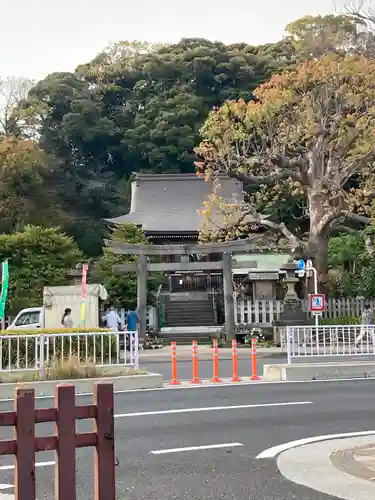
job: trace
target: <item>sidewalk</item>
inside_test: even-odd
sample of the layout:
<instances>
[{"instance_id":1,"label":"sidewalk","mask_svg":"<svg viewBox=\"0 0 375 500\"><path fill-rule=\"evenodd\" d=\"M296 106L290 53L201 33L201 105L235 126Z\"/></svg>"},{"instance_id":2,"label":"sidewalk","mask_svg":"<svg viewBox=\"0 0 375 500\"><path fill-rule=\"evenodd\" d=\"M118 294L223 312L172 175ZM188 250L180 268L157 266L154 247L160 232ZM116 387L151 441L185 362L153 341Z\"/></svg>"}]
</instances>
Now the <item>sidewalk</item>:
<instances>
[{"instance_id":1,"label":"sidewalk","mask_svg":"<svg viewBox=\"0 0 375 500\"><path fill-rule=\"evenodd\" d=\"M368 500L375 497L375 435L340 439L327 440L290 449L280 454L277 461L280 472L289 480L323 493L347 500Z\"/></svg>"},{"instance_id":2,"label":"sidewalk","mask_svg":"<svg viewBox=\"0 0 375 500\"><path fill-rule=\"evenodd\" d=\"M144 350L140 351L140 360L148 363L153 362L171 361L171 346L165 346L161 349ZM273 347L259 347L257 350L257 355L258 359L263 358L270 358L275 357L279 358L286 357L286 352L282 352L281 348ZM192 357L192 346L177 346L177 359L180 361L190 361ZM208 360L212 359L212 347L205 345L203 346L198 346L198 355L200 360ZM238 359L251 359L251 347L237 348ZM232 359L232 348L219 348L219 359L228 360Z\"/></svg>"}]
</instances>

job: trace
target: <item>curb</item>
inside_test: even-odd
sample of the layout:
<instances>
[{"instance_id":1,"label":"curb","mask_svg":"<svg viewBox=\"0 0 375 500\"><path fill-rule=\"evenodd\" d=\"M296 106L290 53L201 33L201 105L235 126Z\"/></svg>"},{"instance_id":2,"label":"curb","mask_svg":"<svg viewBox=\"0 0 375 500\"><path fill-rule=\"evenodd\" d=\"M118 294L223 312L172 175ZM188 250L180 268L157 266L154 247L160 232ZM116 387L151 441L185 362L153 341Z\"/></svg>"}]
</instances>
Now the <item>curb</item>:
<instances>
[{"instance_id":1,"label":"curb","mask_svg":"<svg viewBox=\"0 0 375 500\"><path fill-rule=\"evenodd\" d=\"M333 454L343 450L368 444L371 440L370 436L357 436L359 437L330 439L312 443L308 443L300 446L288 449L278 455L277 460L277 465L280 472L286 479L295 483L325 494L346 500L367 500L375 497L375 486L374 482L354 476L337 468L332 462L331 458Z\"/></svg>"},{"instance_id":2,"label":"curb","mask_svg":"<svg viewBox=\"0 0 375 500\"><path fill-rule=\"evenodd\" d=\"M375 378L375 362L362 362L364 361L350 362L343 361L341 362L312 363L280 364L265 364L263 368L263 377L268 380L295 381L303 381L326 380L342 379Z\"/></svg>"},{"instance_id":3,"label":"curb","mask_svg":"<svg viewBox=\"0 0 375 500\"><path fill-rule=\"evenodd\" d=\"M93 385L98 382L109 382L114 384L114 391L122 391L161 388L163 387L163 375L151 372L145 375L134 375L111 377L83 379L56 380L50 381L40 381L20 383L8 383L0 384L0 399L13 399L15 388L25 388L34 389L36 397L54 397L56 384L71 384L75 386L75 395L93 393Z\"/></svg>"},{"instance_id":4,"label":"curb","mask_svg":"<svg viewBox=\"0 0 375 500\"><path fill-rule=\"evenodd\" d=\"M162 363L166 362L171 361L171 356L168 352L168 354L152 354L144 356L145 355L140 354L140 363ZM257 352L257 359L283 359L287 357L286 353L280 352L281 353L270 352L272 353L262 352ZM187 362L192 360L191 353L187 354L177 354L177 362ZM237 352L238 356L238 360L251 360L251 353L250 349L246 354L238 350ZM204 353L199 355L199 361L212 361L212 355ZM219 360L232 360L231 354L219 354Z\"/></svg>"}]
</instances>

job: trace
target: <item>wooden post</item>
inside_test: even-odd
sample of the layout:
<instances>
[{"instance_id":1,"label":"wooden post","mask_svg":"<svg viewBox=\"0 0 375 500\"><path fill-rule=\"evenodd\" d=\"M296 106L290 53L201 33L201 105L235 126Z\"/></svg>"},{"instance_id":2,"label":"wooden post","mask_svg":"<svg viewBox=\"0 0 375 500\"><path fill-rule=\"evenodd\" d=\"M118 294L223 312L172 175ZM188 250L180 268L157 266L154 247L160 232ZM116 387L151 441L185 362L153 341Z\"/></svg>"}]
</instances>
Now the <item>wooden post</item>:
<instances>
[{"instance_id":1,"label":"wooden post","mask_svg":"<svg viewBox=\"0 0 375 500\"><path fill-rule=\"evenodd\" d=\"M97 435L97 443L94 452L94 500L115 500L116 496L115 471L114 431L114 405L113 384L100 382L95 384L94 389L94 403L97 407L97 416L94 422L94 430Z\"/></svg>"},{"instance_id":2,"label":"wooden post","mask_svg":"<svg viewBox=\"0 0 375 500\"><path fill-rule=\"evenodd\" d=\"M146 254L142 252L139 257L138 263L137 290L137 310L139 325L138 333L139 339L144 339L146 335L147 321L147 258Z\"/></svg>"},{"instance_id":3,"label":"wooden post","mask_svg":"<svg viewBox=\"0 0 375 500\"><path fill-rule=\"evenodd\" d=\"M225 252L222 254L223 270L224 300L225 318L225 326L226 340L231 341L235 336L235 318L234 311L233 288L232 263L232 256L230 252Z\"/></svg>"},{"instance_id":4,"label":"wooden post","mask_svg":"<svg viewBox=\"0 0 375 500\"><path fill-rule=\"evenodd\" d=\"M76 464L75 419L75 387L72 385L57 385L55 395L55 406L57 410L57 419L55 425L55 430L57 438L57 442L55 472L55 492L56 500L76 500Z\"/></svg>"},{"instance_id":5,"label":"wooden post","mask_svg":"<svg viewBox=\"0 0 375 500\"><path fill-rule=\"evenodd\" d=\"M15 457L15 498L19 500L34 499L36 495L35 478L35 407L34 390L18 388L15 391L15 409L17 417L14 431L14 435L17 445L17 449Z\"/></svg>"}]
</instances>

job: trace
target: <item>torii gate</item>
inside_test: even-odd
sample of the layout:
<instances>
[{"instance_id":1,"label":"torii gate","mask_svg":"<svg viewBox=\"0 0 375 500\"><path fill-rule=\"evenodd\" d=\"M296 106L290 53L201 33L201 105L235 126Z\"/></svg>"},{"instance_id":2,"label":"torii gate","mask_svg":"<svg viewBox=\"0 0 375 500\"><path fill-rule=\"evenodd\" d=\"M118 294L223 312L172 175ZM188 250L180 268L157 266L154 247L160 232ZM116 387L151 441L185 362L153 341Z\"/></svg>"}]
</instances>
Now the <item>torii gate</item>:
<instances>
[{"instance_id":1,"label":"torii gate","mask_svg":"<svg viewBox=\"0 0 375 500\"><path fill-rule=\"evenodd\" d=\"M137 309L139 321L139 331L140 337L144 337L146 333L147 291L147 271L161 272L166 271L194 271L223 270L225 318L225 330L228 341L235 336L235 321L233 291L232 264L232 252L244 252L252 250L260 250L248 239L215 244L169 245L128 244L115 241L106 241L107 247L117 255L136 255L140 257L134 263L113 266L114 271L137 273ZM190 255L193 254L222 254L222 260L215 262L187 262L165 263L151 263L147 262L147 256L180 255Z\"/></svg>"}]
</instances>

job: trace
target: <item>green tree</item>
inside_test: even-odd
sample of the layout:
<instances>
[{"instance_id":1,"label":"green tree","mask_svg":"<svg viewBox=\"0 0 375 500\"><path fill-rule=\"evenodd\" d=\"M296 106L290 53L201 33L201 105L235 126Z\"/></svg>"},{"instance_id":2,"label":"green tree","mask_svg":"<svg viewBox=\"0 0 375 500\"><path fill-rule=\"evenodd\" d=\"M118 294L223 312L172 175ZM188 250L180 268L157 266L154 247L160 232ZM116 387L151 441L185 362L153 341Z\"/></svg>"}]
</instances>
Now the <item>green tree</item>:
<instances>
[{"instance_id":1,"label":"green tree","mask_svg":"<svg viewBox=\"0 0 375 500\"><path fill-rule=\"evenodd\" d=\"M32 141L7 136L0 141L0 232L10 232L21 228L26 224L41 224L49 226L59 224L64 216L63 212L54 195L49 159L47 155Z\"/></svg>"},{"instance_id":2,"label":"green tree","mask_svg":"<svg viewBox=\"0 0 375 500\"><path fill-rule=\"evenodd\" d=\"M299 234L277 219L271 210L259 214L251 196L244 205L227 203L227 217L217 232L219 237L232 238L258 228L267 228L283 238L285 244L308 257L314 257L320 280L324 286L327 282L328 260L328 243L330 235L370 221L366 218L351 211L356 185L348 191L348 182L355 175L359 184L372 177L375 154L373 147L373 137L375 130L375 91L371 82L375 74L375 61L358 56L342 58L332 55L316 61L303 63L294 71L273 77L270 82L258 88L254 93L258 100L247 103L243 100L227 102L218 110L212 112L202 130L202 142L196 151L201 160L196 166L202 175L211 176L223 172L250 185L274 187L285 181L295 199L301 198L304 203L303 209L309 222L309 227L305 234ZM208 204L204 212L207 220L212 224L212 210Z\"/></svg>"},{"instance_id":3,"label":"green tree","mask_svg":"<svg viewBox=\"0 0 375 500\"><path fill-rule=\"evenodd\" d=\"M112 266L129 263L137 259L135 256L123 255L116 255L109 249L105 247L101 258L96 261L90 274L90 281L103 284L108 291L110 303L118 307L128 309L136 309L137 305L137 278L135 273L115 273ZM148 240L137 226L130 224L124 224L112 229L111 240L127 243L148 244ZM154 303L154 294L158 286L162 279L160 273L151 273L148 278L148 304Z\"/></svg>"},{"instance_id":4,"label":"green tree","mask_svg":"<svg viewBox=\"0 0 375 500\"><path fill-rule=\"evenodd\" d=\"M9 235L0 233L0 261L8 259L10 276L7 309L7 313L14 314L23 308L41 306L43 301L43 286L66 285L70 284L67 272L77 264L82 257L74 241L63 233L57 228L46 229L38 226L26 226L23 230Z\"/></svg>"},{"instance_id":5,"label":"green tree","mask_svg":"<svg viewBox=\"0 0 375 500\"><path fill-rule=\"evenodd\" d=\"M332 53L343 55L347 55L355 51L358 43L357 30L357 22L351 17L347 15L336 15L332 14L323 16L313 16L309 15L301 18L287 25L286 29L288 36L296 52L297 56L300 60L315 59L327 54Z\"/></svg>"},{"instance_id":6,"label":"green tree","mask_svg":"<svg viewBox=\"0 0 375 500\"><path fill-rule=\"evenodd\" d=\"M111 157L108 149L114 129L114 123L102 114L100 101L88 84L76 75L68 73L53 73L30 90L27 100L21 104L21 110L30 130L33 126L40 135L40 146L53 162L53 181L56 198L67 217L63 227L69 234L73 235L80 246L89 257L100 254L102 237L105 233L104 225L99 221L127 207L121 207L117 181L112 173Z\"/></svg>"},{"instance_id":7,"label":"green tree","mask_svg":"<svg viewBox=\"0 0 375 500\"><path fill-rule=\"evenodd\" d=\"M342 234L331 238L329 242L328 256L329 260L329 266L342 272L354 273L364 267L368 266L370 260L370 256L366 248L365 240L361 234Z\"/></svg>"},{"instance_id":8,"label":"green tree","mask_svg":"<svg viewBox=\"0 0 375 500\"><path fill-rule=\"evenodd\" d=\"M155 46L139 43L119 42L95 58L91 63L78 67L75 74L61 73L50 75L33 89L24 108L30 116L30 110L35 109L37 121L41 120L41 139L43 147L60 158L67 158L70 163L76 158L72 168L78 173L83 167L91 176L90 167L99 168L101 172L114 172L118 179L139 169L192 171L193 149L199 137L199 129L211 108L219 105L226 99L241 98L250 99L254 88L268 77L270 57L264 59L253 53L255 49L245 44L226 45L202 39L185 39L177 44Z\"/></svg>"},{"instance_id":9,"label":"green tree","mask_svg":"<svg viewBox=\"0 0 375 500\"><path fill-rule=\"evenodd\" d=\"M39 134L41 149L53 159L53 174L58 202L69 218L62 226L77 242L87 255L96 256L101 252L100 240L106 232L101 220L124 213L128 207L121 188L135 171L146 170L153 172L193 172L194 148L199 139L199 130L211 109L227 99L251 99L253 90L268 78L274 70L289 64L285 42L259 49L243 44L227 45L202 39L185 39L176 44L151 45L139 42L119 42L109 47L89 63L78 67L75 73L54 73L36 84L18 109L29 130L33 129Z\"/></svg>"}]
</instances>

